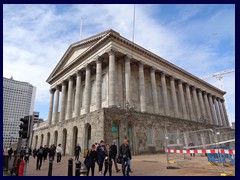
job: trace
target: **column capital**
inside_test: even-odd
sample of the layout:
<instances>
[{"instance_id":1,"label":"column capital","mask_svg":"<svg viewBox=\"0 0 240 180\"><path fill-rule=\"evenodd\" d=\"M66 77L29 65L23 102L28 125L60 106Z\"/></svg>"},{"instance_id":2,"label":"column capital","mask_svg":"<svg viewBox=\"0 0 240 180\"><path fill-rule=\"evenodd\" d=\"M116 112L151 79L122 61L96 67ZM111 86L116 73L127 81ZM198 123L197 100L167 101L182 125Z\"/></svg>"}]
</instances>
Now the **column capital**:
<instances>
[{"instance_id":1,"label":"column capital","mask_svg":"<svg viewBox=\"0 0 240 180\"><path fill-rule=\"evenodd\" d=\"M90 64L86 64L85 66L84 64L84 69L87 70L91 69L90 68Z\"/></svg>"},{"instance_id":2,"label":"column capital","mask_svg":"<svg viewBox=\"0 0 240 180\"><path fill-rule=\"evenodd\" d=\"M117 48L113 47L111 47L106 51L110 54L108 55L113 55L117 52Z\"/></svg>"},{"instance_id":3,"label":"column capital","mask_svg":"<svg viewBox=\"0 0 240 180\"><path fill-rule=\"evenodd\" d=\"M54 93L56 89L54 88L52 88L48 90L51 92L49 93L53 94Z\"/></svg>"},{"instance_id":4,"label":"column capital","mask_svg":"<svg viewBox=\"0 0 240 180\"><path fill-rule=\"evenodd\" d=\"M204 96L206 94L207 96L207 92L203 90L202 92Z\"/></svg>"},{"instance_id":5,"label":"column capital","mask_svg":"<svg viewBox=\"0 0 240 180\"><path fill-rule=\"evenodd\" d=\"M67 80L62 80L60 84L63 86L64 85L66 85Z\"/></svg>"},{"instance_id":6,"label":"column capital","mask_svg":"<svg viewBox=\"0 0 240 180\"><path fill-rule=\"evenodd\" d=\"M74 74L78 76L81 75L81 70L79 69L77 69Z\"/></svg>"},{"instance_id":7,"label":"column capital","mask_svg":"<svg viewBox=\"0 0 240 180\"><path fill-rule=\"evenodd\" d=\"M217 101L220 101L222 99L220 97L216 97Z\"/></svg>"},{"instance_id":8,"label":"column capital","mask_svg":"<svg viewBox=\"0 0 240 180\"><path fill-rule=\"evenodd\" d=\"M94 56L94 62L95 60L96 64L101 63L103 63L101 62L105 59L104 58L100 56L96 56L95 58Z\"/></svg>"},{"instance_id":9,"label":"column capital","mask_svg":"<svg viewBox=\"0 0 240 180\"><path fill-rule=\"evenodd\" d=\"M59 84L55 86L54 89L59 90L60 90L61 86L60 84Z\"/></svg>"},{"instance_id":10,"label":"column capital","mask_svg":"<svg viewBox=\"0 0 240 180\"><path fill-rule=\"evenodd\" d=\"M132 60L132 56L128 54L125 54L124 59L126 61L130 61L131 58Z\"/></svg>"},{"instance_id":11,"label":"column capital","mask_svg":"<svg viewBox=\"0 0 240 180\"><path fill-rule=\"evenodd\" d=\"M67 81L73 81L74 77L73 75L69 75L67 79L69 80Z\"/></svg>"},{"instance_id":12,"label":"column capital","mask_svg":"<svg viewBox=\"0 0 240 180\"><path fill-rule=\"evenodd\" d=\"M161 71L160 74L161 74L161 78L165 77L167 73L165 71Z\"/></svg>"},{"instance_id":13,"label":"column capital","mask_svg":"<svg viewBox=\"0 0 240 180\"><path fill-rule=\"evenodd\" d=\"M157 68L151 67L150 68L151 73L155 73L156 69Z\"/></svg>"},{"instance_id":14,"label":"column capital","mask_svg":"<svg viewBox=\"0 0 240 180\"><path fill-rule=\"evenodd\" d=\"M138 62L139 67L141 64L144 68L144 66L146 63L140 60Z\"/></svg>"},{"instance_id":15,"label":"column capital","mask_svg":"<svg viewBox=\"0 0 240 180\"><path fill-rule=\"evenodd\" d=\"M187 87L189 87L191 86L187 83L185 83L186 88Z\"/></svg>"},{"instance_id":16,"label":"column capital","mask_svg":"<svg viewBox=\"0 0 240 180\"><path fill-rule=\"evenodd\" d=\"M183 81L180 79L177 80L178 84L183 84Z\"/></svg>"},{"instance_id":17,"label":"column capital","mask_svg":"<svg viewBox=\"0 0 240 180\"><path fill-rule=\"evenodd\" d=\"M170 80L173 80L178 79L173 75L168 76L170 77Z\"/></svg>"}]
</instances>

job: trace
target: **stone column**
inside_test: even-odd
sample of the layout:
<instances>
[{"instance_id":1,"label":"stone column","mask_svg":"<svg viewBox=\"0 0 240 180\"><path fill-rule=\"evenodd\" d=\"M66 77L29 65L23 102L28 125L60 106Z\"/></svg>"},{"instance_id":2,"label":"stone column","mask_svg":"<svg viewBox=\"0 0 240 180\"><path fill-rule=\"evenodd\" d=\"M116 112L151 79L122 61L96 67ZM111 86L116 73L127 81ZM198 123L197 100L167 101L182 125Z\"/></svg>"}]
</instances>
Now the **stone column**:
<instances>
[{"instance_id":1,"label":"stone column","mask_svg":"<svg viewBox=\"0 0 240 180\"><path fill-rule=\"evenodd\" d=\"M200 118L201 114L198 100L196 92L196 88L194 86L192 87L193 93L194 102L196 110L197 122L199 118Z\"/></svg>"},{"instance_id":2,"label":"stone column","mask_svg":"<svg viewBox=\"0 0 240 180\"><path fill-rule=\"evenodd\" d=\"M85 66L86 71L85 82L85 89L84 93L85 91L84 98L85 114L86 114L90 112L90 107L91 91L91 72L90 65L86 65L88 66Z\"/></svg>"},{"instance_id":3,"label":"stone column","mask_svg":"<svg viewBox=\"0 0 240 180\"><path fill-rule=\"evenodd\" d=\"M161 74L161 81L163 93L164 105L164 109L166 117L167 116L169 116L169 108L168 99L167 90L166 83L165 74L163 71Z\"/></svg>"},{"instance_id":4,"label":"stone column","mask_svg":"<svg viewBox=\"0 0 240 180\"><path fill-rule=\"evenodd\" d=\"M207 94L206 92L203 92L205 102L205 106L207 111L207 115L209 119L208 120L209 122L207 123L212 124L213 123L211 115L209 103L208 99Z\"/></svg>"},{"instance_id":5,"label":"stone column","mask_svg":"<svg viewBox=\"0 0 240 180\"><path fill-rule=\"evenodd\" d=\"M222 105L221 99L219 99L219 104L221 117L223 126L227 126L226 123L225 117Z\"/></svg>"},{"instance_id":6,"label":"stone column","mask_svg":"<svg viewBox=\"0 0 240 180\"><path fill-rule=\"evenodd\" d=\"M220 123L221 126L224 126L223 122L224 122L223 116L221 115L223 115L221 109L220 102L220 98L217 97L217 103L219 111Z\"/></svg>"},{"instance_id":7,"label":"stone column","mask_svg":"<svg viewBox=\"0 0 240 180\"><path fill-rule=\"evenodd\" d=\"M71 75L68 80L68 91L67 104L67 108L66 119L71 119L72 117L72 101L73 87L73 78Z\"/></svg>"},{"instance_id":8,"label":"stone column","mask_svg":"<svg viewBox=\"0 0 240 180\"><path fill-rule=\"evenodd\" d=\"M66 83L64 80L62 83L62 89L61 104L60 118L60 122L63 122L65 119L65 114L66 110L65 112L66 97Z\"/></svg>"},{"instance_id":9,"label":"stone column","mask_svg":"<svg viewBox=\"0 0 240 180\"><path fill-rule=\"evenodd\" d=\"M180 96L183 112L183 118L185 119L189 118L187 116L187 113L185 101L183 89L182 82L181 80L178 81L179 85L178 83L179 87Z\"/></svg>"},{"instance_id":10,"label":"stone column","mask_svg":"<svg viewBox=\"0 0 240 180\"><path fill-rule=\"evenodd\" d=\"M76 81L76 88L75 103L75 108L74 117L78 117L80 114L80 104L81 88L82 84L81 83L81 74L80 70L77 70L76 73L77 76Z\"/></svg>"},{"instance_id":11,"label":"stone column","mask_svg":"<svg viewBox=\"0 0 240 180\"><path fill-rule=\"evenodd\" d=\"M146 112L146 100L145 85L144 70L143 63L139 62L139 76L140 92L140 100L141 108L141 112Z\"/></svg>"},{"instance_id":12,"label":"stone column","mask_svg":"<svg viewBox=\"0 0 240 180\"><path fill-rule=\"evenodd\" d=\"M111 48L108 52L109 54L109 107L112 107L116 105L115 98L115 85L116 87L115 80L115 72L116 74L115 69L115 50Z\"/></svg>"},{"instance_id":13,"label":"stone column","mask_svg":"<svg viewBox=\"0 0 240 180\"><path fill-rule=\"evenodd\" d=\"M54 107L53 120L53 124L56 124L58 121L58 114L59 100L59 86L56 86L56 91L55 95L56 99L55 97Z\"/></svg>"},{"instance_id":14,"label":"stone column","mask_svg":"<svg viewBox=\"0 0 240 180\"><path fill-rule=\"evenodd\" d=\"M102 106L102 59L101 57L97 57L96 62L96 108L97 110L101 108Z\"/></svg>"},{"instance_id":15,"label":"stone column","mask_svg":"<svg viewBox=\"0 0 240 180\"><path fill-rule=\"evenodd\" d=\"M202 116L206 117L206 113L204 103L202 94L202 90L200 89L198 89L198 93L200 104Z\"/></svg>"},{"instance_id":16,"label":"stone column","mask_svg":"<svg viewBox=\"0 0 240 180\"><path fill-rule=\"evenodd\" d=\"M176 118L179 118L178 106L176 92L175 85L175 81L173 76L170 77L171 91L172 99L173 101L174 115Z\"/></svg>"},{"instance_id":17,"label":"stone column","mask_svg":"<svg viewBox=\"0 0 240 180\"><path fill-rule=\"evenodd\" d=\"M153 68L151 68L151 82L153 97L154 113L159 114L159 107L158 100L157 89L156 84L155 69Z\"/></svg>"},{"instance_id":18,"label":"stone column","mask_svg":"<svg viewBox=\"0 0 240 180\"><path fill-rule=\"evenodd\" d=\"M211 109L212 117L212 123L216 125L218 125L218 123L214 109L213 100L212 101L212 96L210 93L209 95L210 109Z\"/></svg>"},{"instance_id":19,"label":"stone column","mask_svg":"<svg viewBox=\"0 0 240 180\"><path fill-rule=\"evenodd\" d=\"M220 121L221 122L218 106L217 101L215 96L213 96L213 97L215 108L216 113L217 117L217 125L221 125Z\"/></svg>"},{"instance_id":20,"label":"stone column","mask_svg":"<svg viewBox=\"0 0 240 180\"><path fill-rule=\"evenodd\" d=\"M186 88L187 102L189 107L190 117L191 120L196 120L194 117L193 107L190 91L189 86L186 82Z\"/></svg>"},{"instance_id":21,"label":"stone column","mask_svg":"<svg viewBox=\"0 0 240 180\"><path fill-rule=\"evenodd\" d=\"M130 58L127 54L124 58L125 60L125 89L126 97L126 101L130 103L131 99L131 83L130 85L131 81L130 83L131 77L131 69Z\"/></svg>"},{"instance_id":22,"label":"stone column","mask_svg":"<svg viewBox=\"0 0 240 180\"><path fill-rule=\"evenodd\" d=\"M52 118L53 108L54 94L55 90L54 89L50 89L50 94L51 94L49 106L48 121L50 126L52 123Z\"/></svg>"},{"instance_id":23,"label":"stone column","mask_svg":"<svg viewBox=\"0 0 240 180\"><path fill-rule=\"evenodd\" d=\"M230 126L230 125L227 112L226 110L225 101L223 100L221 100L222 105L225 118L226 124L226 126Z\"/></svg>"}]
</instances>

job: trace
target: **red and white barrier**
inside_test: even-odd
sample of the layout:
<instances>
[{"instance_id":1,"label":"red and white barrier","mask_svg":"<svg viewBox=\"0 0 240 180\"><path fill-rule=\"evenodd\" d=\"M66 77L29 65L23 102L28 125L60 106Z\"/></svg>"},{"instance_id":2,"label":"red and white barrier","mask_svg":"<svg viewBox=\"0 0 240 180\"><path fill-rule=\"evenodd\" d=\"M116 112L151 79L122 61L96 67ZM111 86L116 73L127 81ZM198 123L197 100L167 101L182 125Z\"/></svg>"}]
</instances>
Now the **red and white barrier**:
<instances>
[{"instance_id":1,"label":"red and white barrier","mask_svg":"<svg viewBox=\"0 0 240 180\"><path fill-rule=\"evenodd\" d=\"M165 151L165 152L172 153L182 153L187 154L194 153L198 154L197 153L201 154L210 153L218 153L220 152L222 154L235 154L235 149L231 150L223 149L207 149L203 150L205 149L201 150L180 150L168 149L166 150Z\"/></svg>"}]
</instances>

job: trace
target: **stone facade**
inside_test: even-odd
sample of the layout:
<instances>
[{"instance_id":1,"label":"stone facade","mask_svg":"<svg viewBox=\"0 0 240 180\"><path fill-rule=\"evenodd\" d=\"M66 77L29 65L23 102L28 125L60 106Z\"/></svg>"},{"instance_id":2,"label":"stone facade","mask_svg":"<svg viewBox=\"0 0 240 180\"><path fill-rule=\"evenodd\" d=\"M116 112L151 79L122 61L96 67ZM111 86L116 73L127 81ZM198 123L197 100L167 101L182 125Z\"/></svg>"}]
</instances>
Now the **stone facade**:
<instances>
[{"instance_id":1,"label":"stone facade","mask_svg":"<svg viewBox=\"0 0 240 180\"><path fill-rule=\"evenodd\" d=\"M167 130L170 131L177 128L181 133L188 129L192 130L206 127L206 125L213 127L226 127L230 125L227 116L223 96L226 93L218 89L150 52L124 38L118 33L112 30L109 30L71 45L46 81L51 85L50 94L49 115L47 121L39 125L34 127L32 147L34 148L43 145L56 144L60 143L63 144L65 154L72 154L74 146L78 143L85 149L90 147L92 143L98 142L103 138L108 144L114 139L120 144L125 136L130 139L131 146L135 154L160 151L163 150L164 144L163 132Z\"/></svg>"}]
</instances>

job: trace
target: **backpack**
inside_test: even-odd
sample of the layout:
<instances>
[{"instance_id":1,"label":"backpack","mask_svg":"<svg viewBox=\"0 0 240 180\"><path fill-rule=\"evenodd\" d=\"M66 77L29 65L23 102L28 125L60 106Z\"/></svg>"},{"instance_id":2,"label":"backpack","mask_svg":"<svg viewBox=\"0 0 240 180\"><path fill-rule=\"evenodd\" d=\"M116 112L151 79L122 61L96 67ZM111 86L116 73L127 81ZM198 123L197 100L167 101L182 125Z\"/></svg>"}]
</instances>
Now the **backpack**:
<instances>
[{"instance_id":1,"label":"backpack","mask_svg":"<svg viewBox=\"0 0 240 180\"><path fill-rule=\"evenodd\" d=\"M41 155L43 154L43 149L39 149L39 150L38 154Z\"/></svg>"}]
</instances>

